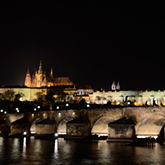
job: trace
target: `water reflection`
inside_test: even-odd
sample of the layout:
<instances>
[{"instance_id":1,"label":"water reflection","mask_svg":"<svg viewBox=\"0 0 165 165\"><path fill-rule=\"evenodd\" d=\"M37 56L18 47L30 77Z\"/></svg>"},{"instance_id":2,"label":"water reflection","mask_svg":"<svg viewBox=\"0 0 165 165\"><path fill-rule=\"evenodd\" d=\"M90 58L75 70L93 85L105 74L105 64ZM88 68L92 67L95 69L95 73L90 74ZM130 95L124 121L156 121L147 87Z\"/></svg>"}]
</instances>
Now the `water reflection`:
<instances>
[{"instance_id":1,"label":"water reflection","mask_svg":"<svg viewBox=\"0 0 165 165\"><path fill-rule=\"evenodd\" d=\"M54 156L57 160L58 156L58 139L55 139L54 146Z\"/></svg>"},{"instance_id":2,"label":"water reflection","mask_svg":"<svg viewBox=\"0 0 165 165\"><path fill-rule=\"evenodd\" d=\"M19 160L21 153L21 146L23 146L19 143L21 143L20 139L15 139L17 138L13 139L8 139L8 143L11 143L11 151L9 148L10 155L12 160L17 161L15 160Z\"/></svg>"},{"instance_id":3,"label":"water reflection","mask_svg":"<svg viewBox=\"0 0 165 165\"><path fill-rule=\"evenodd\" d=\"M26 137L24 137L23 140L23 145L22 148L23 146L22 156L25 160L26 158Z\"/></svg>"},{"instance_id":4,"label":"water reflection","mask_svg":"<svg viewBox=\"0 0 165 165\"><path fill-rule=\"evenodd\" d=\"M6 138L0 138L0 164L27 164L27 165L31 164L35 165L56 164L62 165L69 164L78 164L82 165L87 164L119 164L117 165L124 164L163 164L165 161L165 146L157 144L153 147L143 147L127 146L123 143L108 143L105 141L100 141L97 143L85 143L69 141L65 141L64 139L57 139L53 141L39 140L34 139L33 137L29 138L18 139Z\"/></svg>"},{"instance_id":5,"label":"water reflection","mask_svg":"<svg viewBox=\"0 0 165 165\"><path fill-rule=\"evenodd\" d=\"M34 147L35 145L34 150L34 152L38 153L39 151L40 153L41 147L42 145L40 140L36 140L35 143ZM34 138L33 140L35 140Z\"/></svg>"}]
</instances>

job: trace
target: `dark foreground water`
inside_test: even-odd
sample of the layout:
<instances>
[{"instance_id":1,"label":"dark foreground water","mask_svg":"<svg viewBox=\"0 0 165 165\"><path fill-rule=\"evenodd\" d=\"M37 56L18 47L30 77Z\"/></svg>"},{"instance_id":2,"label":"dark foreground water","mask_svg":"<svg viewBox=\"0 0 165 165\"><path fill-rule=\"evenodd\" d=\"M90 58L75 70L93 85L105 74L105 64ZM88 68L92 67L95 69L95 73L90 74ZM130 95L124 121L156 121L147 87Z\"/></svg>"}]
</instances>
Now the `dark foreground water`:
<instances>
[{"instance_id":1,"label":"dark foreground water","mask_svg":"<svg viewBox=\"0 0 165 165\"><path fill-rule=\"evenodd\" d=\"M127 164L142 164L153 165L151 164L161 165L165 164L165 146L156 143L154 147L139 147L127 146L122 143L108 143L105 141L100 141L97 143L82 143L67 141L60 139L52 141L41 140L37 140L32 137L29 139L23 138L25 139L20 139L4 138L0 137L0 164L19 164L24 165L24 164L28 165L32 164L33 165L60 165L71 164L76 165L95 164L102 165L110 164L114 165Z\"/></svg>"}]
</instances>

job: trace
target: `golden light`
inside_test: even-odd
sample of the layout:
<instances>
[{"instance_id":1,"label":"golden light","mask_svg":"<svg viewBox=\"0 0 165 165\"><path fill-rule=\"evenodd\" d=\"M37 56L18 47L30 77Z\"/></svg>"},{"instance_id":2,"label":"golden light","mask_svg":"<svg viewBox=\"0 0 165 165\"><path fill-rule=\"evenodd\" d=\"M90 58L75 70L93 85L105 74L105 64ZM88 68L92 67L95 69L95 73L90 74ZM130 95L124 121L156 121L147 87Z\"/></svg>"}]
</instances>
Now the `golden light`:
<instances>
[{"instance_id":1,"label":"golden light","mask_svg":"<svg viewBox=\"0 0 165 165\"><path fill-rule=\"evenodd\" d=\"M137 104L136 100L133 104L136 106Z\"/></svg>"},{"instance_id":2,"label":"golden light","mask_svg":"<svg viewBox=\"0 0 165 165\"><path fill-rule=\"evenodd\" d=\"M20 96L19 101L23 101L23 98L21 97Z\"/></svg>"}]
</instances>

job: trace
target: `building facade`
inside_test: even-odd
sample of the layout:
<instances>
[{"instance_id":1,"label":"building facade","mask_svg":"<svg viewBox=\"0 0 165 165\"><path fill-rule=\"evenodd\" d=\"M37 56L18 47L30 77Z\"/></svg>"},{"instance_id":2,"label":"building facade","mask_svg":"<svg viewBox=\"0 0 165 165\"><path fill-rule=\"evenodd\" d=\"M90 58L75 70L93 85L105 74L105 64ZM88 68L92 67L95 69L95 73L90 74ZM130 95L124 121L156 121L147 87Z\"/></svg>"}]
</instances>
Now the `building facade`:
<instances>
[{"instance_id":1,"label":"building facade","mask_svg":"<svg viewBox=\"0 0 165 165\"><path fill-rule=\"evenodd\" d=\"M114 91L110 90L112 91L97 91L92 93L94 94L89 95L89 100L91 103L102 104L107 104L107 102L111 102L111 104L116 105L130 105L141 106L146 105L150 106L155 105L165 105L165 90L161 91L160 90L156 91L152 90L148 91L134 90L129 90L123 91L125 90L118 91Z\"/></svg>"}]
</instances>

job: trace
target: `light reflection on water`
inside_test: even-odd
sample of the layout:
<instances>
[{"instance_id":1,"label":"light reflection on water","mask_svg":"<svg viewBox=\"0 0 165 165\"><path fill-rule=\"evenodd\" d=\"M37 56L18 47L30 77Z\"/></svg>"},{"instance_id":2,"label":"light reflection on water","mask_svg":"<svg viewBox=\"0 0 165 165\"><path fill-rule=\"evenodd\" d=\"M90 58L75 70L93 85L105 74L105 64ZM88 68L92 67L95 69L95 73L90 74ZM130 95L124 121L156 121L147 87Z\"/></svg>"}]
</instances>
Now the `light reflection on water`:
<instances>
[{"instance_id":1,"label":"light reflection on water","mask_svg":"<svg viewBox=\"0 0 165 165\"><path fill-rule=\"evenodd\" d=\"M22 156L25 160L26 158L26 137L24 137L23 140L23 147L22 145L23 148L22 152Z\"/></svg>"},{"instance_id":2,"label":"light reflection on water","mask_svg":"<svg viewBox=\"0 0 165 165\"><path fill-rule=\"evenodd\" d=\"M112 164L116 165L125 164L143 164L147 165L156 164L164 164L165 160L165 146L156 143L154 147L143 147L127 146L123 143L108 143L105 141L100 141L97 143L81 143L70 141L66 141L60 138L53 141L39 140L34 139L34 137L28 138L19 139L5 138L0 137L0 164L23 164L27 165L31 164L36 165L52 165L57 164L62 165L69 164L67 165L73 164L77 165L78 164L82 165L87 164Z\"/></svg>"}]
</instances>

